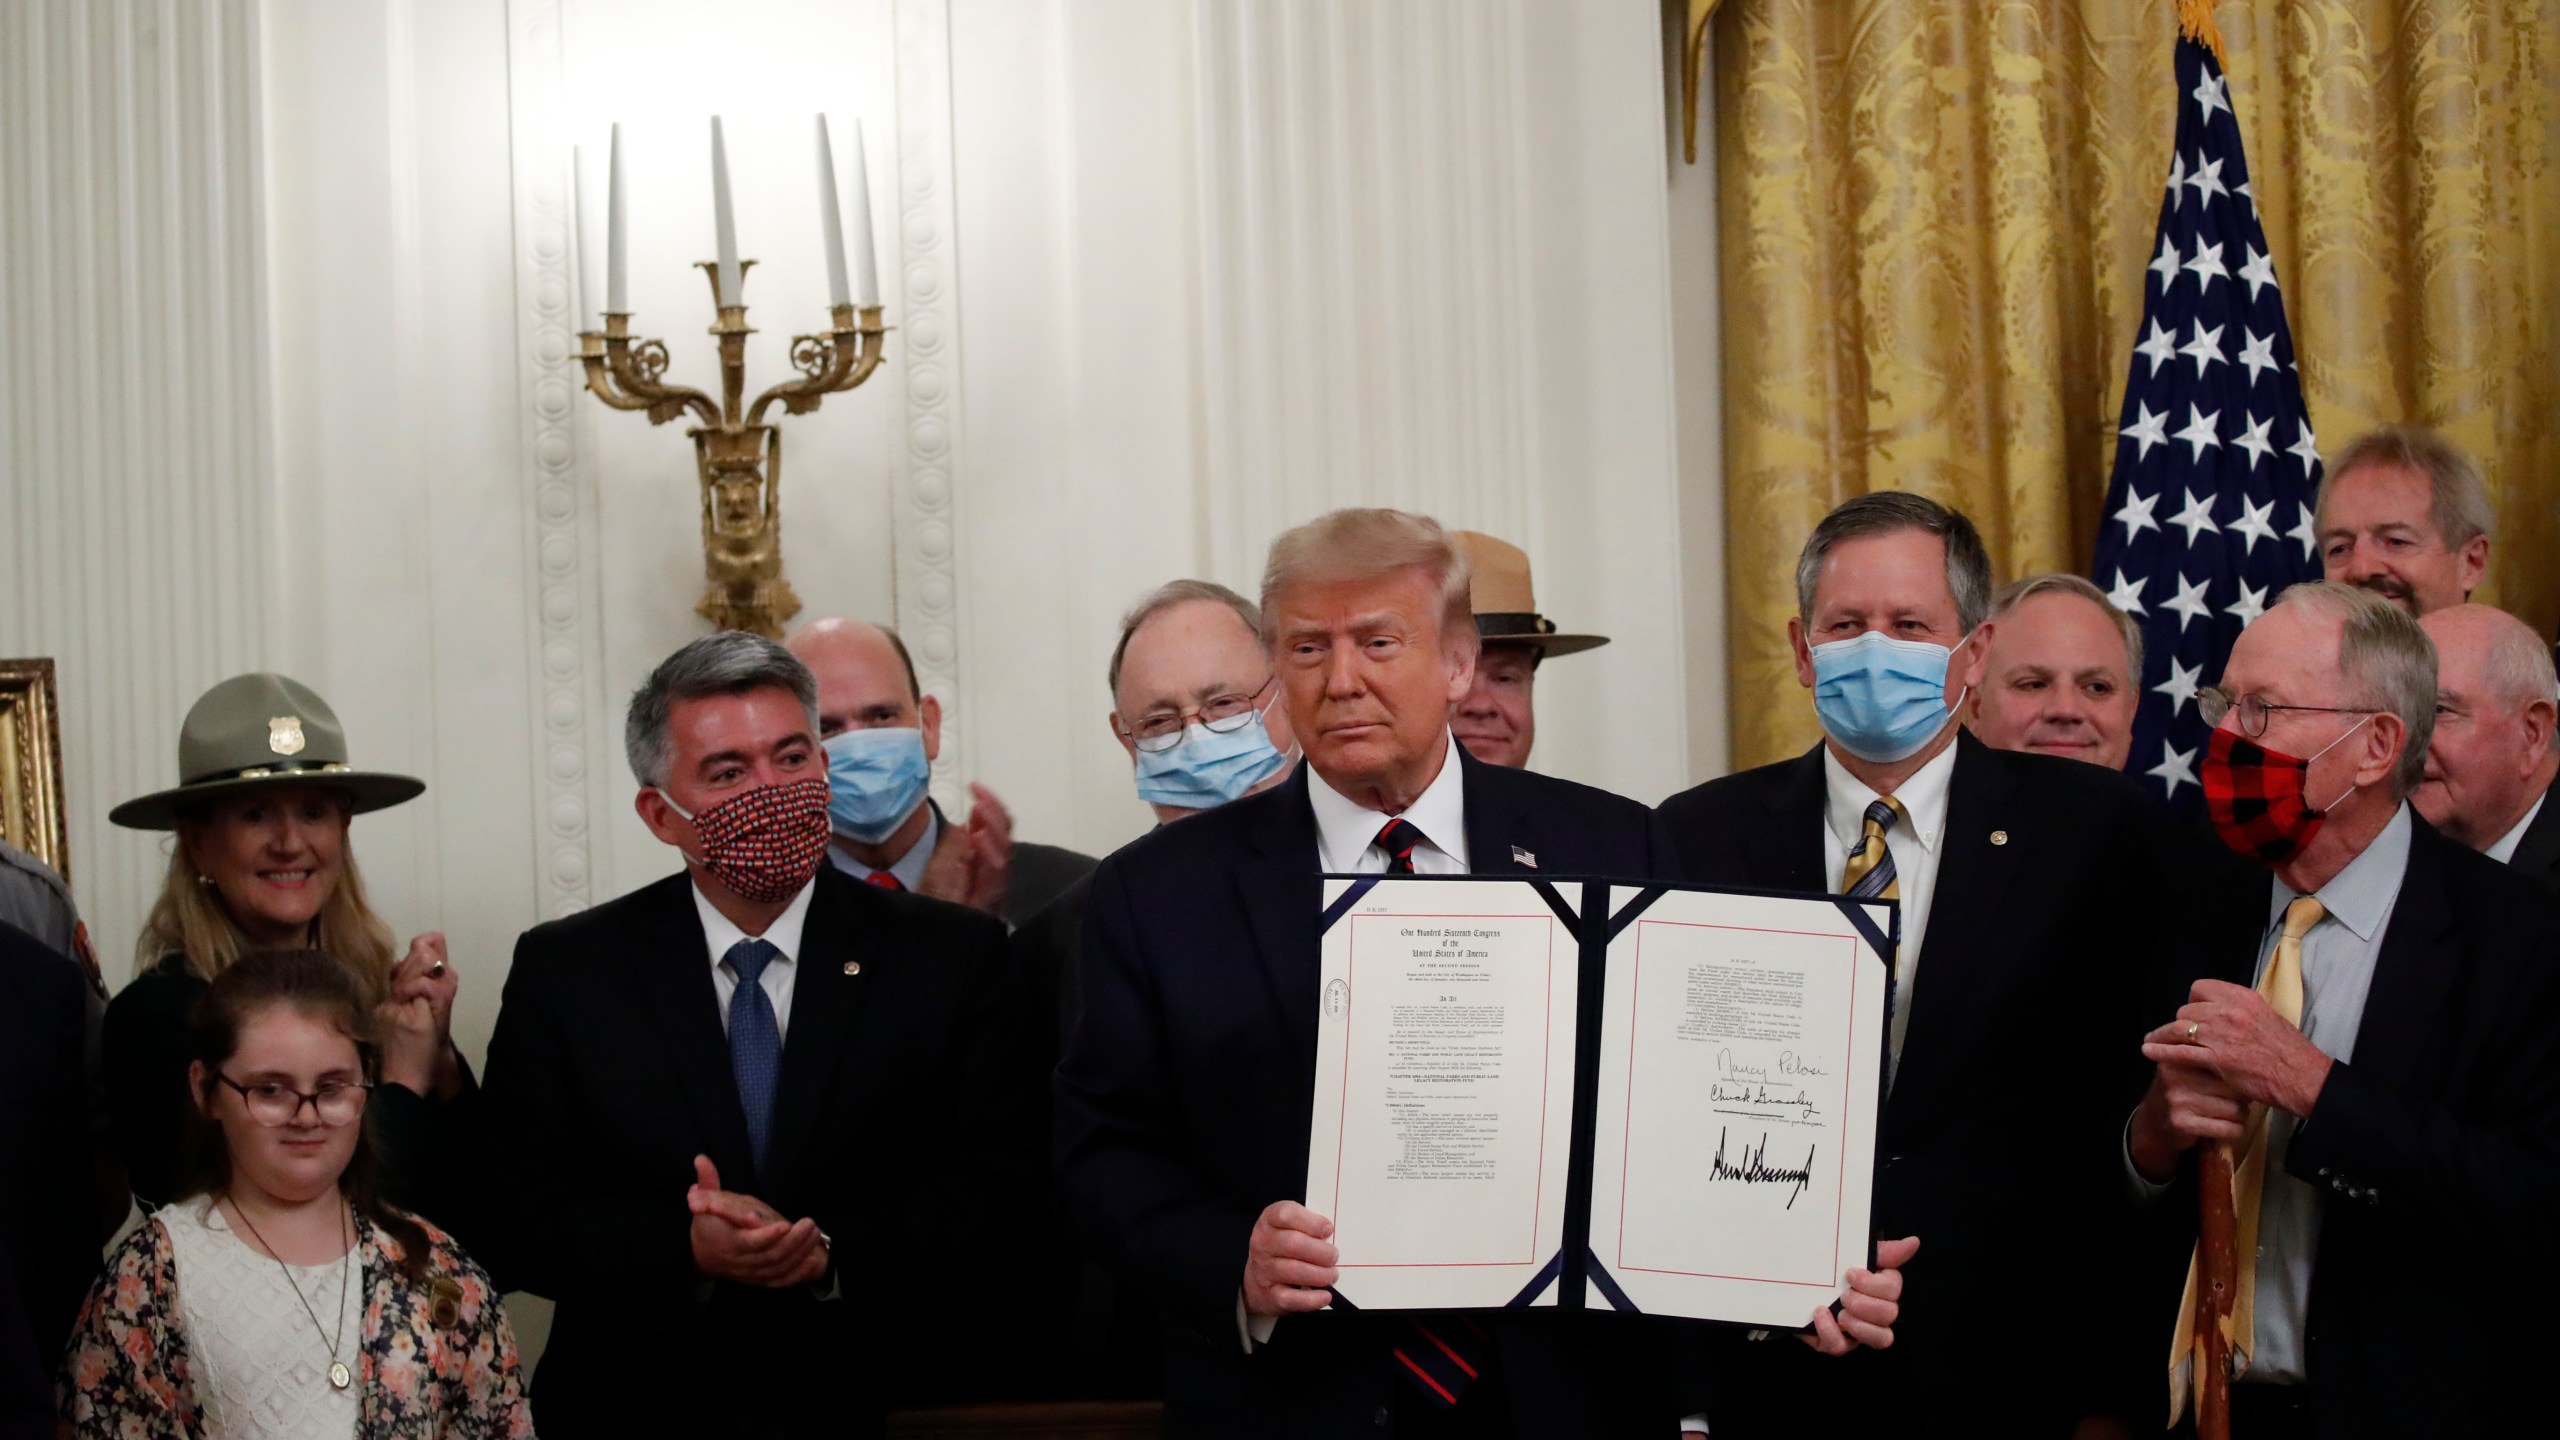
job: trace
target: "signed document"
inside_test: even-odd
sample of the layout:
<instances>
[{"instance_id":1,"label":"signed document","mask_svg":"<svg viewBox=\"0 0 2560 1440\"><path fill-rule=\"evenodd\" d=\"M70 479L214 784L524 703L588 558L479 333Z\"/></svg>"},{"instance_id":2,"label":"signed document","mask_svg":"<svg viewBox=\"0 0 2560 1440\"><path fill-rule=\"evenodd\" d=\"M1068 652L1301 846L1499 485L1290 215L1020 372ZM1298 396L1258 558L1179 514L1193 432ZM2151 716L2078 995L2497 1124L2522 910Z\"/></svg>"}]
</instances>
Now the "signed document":
<instances>
[{"instance_id":1,"label":"signed document","mask_svg":"<svg viewBox=\"0 0 2560 1440\"><path fill-rule=\"evenodd\" d=\"M1339 877L1326 881L1307 1204L1335 1221L1342 1299L1364 1309L1443 1309L1578 1305L1795 1329L1844 1290L1847 1269L1866 1265L1893 919L1890 904L1582 881L1452 877Z\"/></svg>"},{"instance_id":2,"label":"signed document","mask_svg":"<svg viewBox=\"0 0 2560 1440\"><path fill-rule=\"evenodd\" d=\"M1868 1264L1873 1158L1879 1110L1890 965L1836 904L1777 897L1671 890L1633 917L1610 942L1598 1076L1590 1238L1593 1253L1640 1310L1793 1328L1844 1290L1847 1269Z\"/></svg>"}]
</instances>

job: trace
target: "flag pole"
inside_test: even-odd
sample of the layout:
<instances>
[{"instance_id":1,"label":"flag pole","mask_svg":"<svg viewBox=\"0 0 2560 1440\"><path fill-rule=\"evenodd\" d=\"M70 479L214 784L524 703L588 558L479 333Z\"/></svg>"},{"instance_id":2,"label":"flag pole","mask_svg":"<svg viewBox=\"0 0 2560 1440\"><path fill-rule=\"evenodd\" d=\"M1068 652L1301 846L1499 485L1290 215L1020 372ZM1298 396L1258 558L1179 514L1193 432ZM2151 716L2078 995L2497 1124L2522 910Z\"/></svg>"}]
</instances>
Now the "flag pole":
<instances>
[{"instance_id":1,"label":"flag pole","mask_svg":"<svg viewBox=\"0 0 2560 1440\"><path fill-rule=\"evenodd\" d=\"M2233 1148L2228 1142L2214 1141L2201 1148L2199 1182L2200 1222L2195 1326L2194 1387L2197 1440L2230 1440L2231 1336L2229 1330L2238 1270Z\"/></svg>"}]
</instances>

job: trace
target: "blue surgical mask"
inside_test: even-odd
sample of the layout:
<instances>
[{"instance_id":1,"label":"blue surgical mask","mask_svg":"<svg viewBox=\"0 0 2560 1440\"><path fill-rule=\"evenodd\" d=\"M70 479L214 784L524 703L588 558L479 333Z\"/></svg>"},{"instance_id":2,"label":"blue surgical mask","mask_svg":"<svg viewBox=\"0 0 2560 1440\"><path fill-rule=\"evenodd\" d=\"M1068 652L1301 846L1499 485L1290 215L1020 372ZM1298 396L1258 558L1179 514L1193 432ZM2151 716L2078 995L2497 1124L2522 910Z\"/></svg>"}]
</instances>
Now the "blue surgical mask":
<instances>
[{"instance_id":1,"label":"blue surgical mask","mask_svg":"<svg viewBox=\"0 0 2560 1440\"><path fill-rule=\"evenodd\" d=\"M1187 726L1179 743L1165 751L1136 753L1136 781L1139 798L1146 803L1195 810L1214 808L1239 798L1287 766L1291 758L1272 745L1264 721L1268 706L1249 722L1228 733L1213 732L1196 722Z\"/></svg>"},{"instance_id":2,"label":"blue surgical mask","mask_svg":"<svg viewBox=\"0 0 2560 1440\"><path fill-rule=\"evenodd\" d=\"M1822 729L1849 754L1871 762L1888 763L1905 759L1930 744L1954 714L1945 701L1944 688L1953 650L1935 644L1897 639L1870 629L1853 638L1812 647L1815 707Z\"/></svg>"},{"instance_id":3,"label":"blue surgical mask","mask_svg":"<svg viewBox=\"0 0 2560 1440\"><path fill-rule=\"evenodd\" d=\"M830 790L828 810L834 831L862 843L877 843L888 838L924 800L931 775L920 728L860 728L843 731L825 742Z\"/></svg>"}]
</instances>

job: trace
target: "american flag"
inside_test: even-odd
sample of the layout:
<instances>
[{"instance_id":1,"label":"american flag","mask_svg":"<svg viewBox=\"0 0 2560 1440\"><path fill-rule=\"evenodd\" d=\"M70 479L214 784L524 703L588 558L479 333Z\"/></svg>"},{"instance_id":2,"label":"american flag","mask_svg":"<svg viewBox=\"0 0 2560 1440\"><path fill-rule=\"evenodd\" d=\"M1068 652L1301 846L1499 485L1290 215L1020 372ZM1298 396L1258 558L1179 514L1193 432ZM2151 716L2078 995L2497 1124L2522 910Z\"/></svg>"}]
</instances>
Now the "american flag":
<instances>
[{"instance_id":1,"label":"american flag","mask_svg":"<svg viewBox=\"0 0 2560 1440\"><path fill-rule=\"evenodd\" d=\"M2174 47L2178 105L2174 146L2120 422L2120 437L2092 578L2143 627L2146 659L2129 769L2178 810L2191 810L2201 798L2195 767L2207 730L2194 703L2197 689L2217 682L2237 634L2289 584L2320 576L2312 506L2322 468L2294 362L2294 348L2221 66L2213 48L2190 31Z\"/></svg>"}]
</instances>

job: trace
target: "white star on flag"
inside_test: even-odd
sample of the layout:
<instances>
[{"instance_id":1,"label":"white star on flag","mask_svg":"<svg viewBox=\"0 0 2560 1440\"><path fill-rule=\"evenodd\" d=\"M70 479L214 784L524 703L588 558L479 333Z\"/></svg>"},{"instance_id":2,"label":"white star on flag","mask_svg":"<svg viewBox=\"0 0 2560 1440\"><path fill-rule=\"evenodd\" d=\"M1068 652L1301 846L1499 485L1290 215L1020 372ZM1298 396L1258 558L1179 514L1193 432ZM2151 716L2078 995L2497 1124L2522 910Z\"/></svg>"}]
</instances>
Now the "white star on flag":
<instances>
[{"instance_id":1,"label":"white star on flag","mask_svg":"<svg viewBox=\"0 0 2560 1440\"><path fill-rule=\"evenodd\" d=\"M2182 199L2182 188L2186 181L2184 157L2173 149L2172 165L2167 188L2167 198L2171 209L2174 213L2178 208Z\"/></svg>"},{"instance_id":2,"label":"white star on flag","mask_svg":"<svg viewBox=\"0 0 2560 1440\"><path fill-rule=\"evenodd\" d=\"M2169 659L2170 675L2166 681L2150 688L2155 692L2170 697L2173 716L2192 701L2198 689L2202 673L2202 666L2187 667L2172 657Z\"/></svg>"},{"instance_id":3,"label":"white star on flag","mask_svg":"<svg viewBox=\"0 0 2560 1440\"><path fill-rule=\"evenodd\" d=\"M2195 255L2182 267L2198 276L2200 286L2209 292L2212 280L2229 278L2229 272L2221 257L2223 243L2204 244L2200 241Z\"/></svg>"},{"instance_id":4,"label":"white star on flag","mask_svg":"<svg viewBox=\"0 0 2560 1440\"><path fill-rule=\"evenodd\" d=\"M2265 591L2263 587L2253 588L2242 581L2238 586L2239 598L2225 609L2225 613L2237 618L2241 623L2244 629L2265 611Z\"/></svg>"},{"instance_id":5,"label":"white star on flag","mask_svg":"<svg viewBox=\"0 0 2560 1440\"><path fill-rule=\"evenodd\" d=\"M2154 509L2160 496L2146 496L2128 488L2126 501L2111 518L2126 527L2126 538L2129 543L2143 528L2159 529L2158 521L2154 517Z\"/></svg>"},{"instance_id":6,"label":"white star on flag","mask_svg":"<svg viewBox=\"0 0 2560 1440\"><path fill-rule=\"evenodd\" d=\"M2253 417L2244 416L2244 432L2232 442L2236 447L2248 452L2250 456L2250 468L2254 472L2261 460L2276 450L2266 435L2273 422L2272 416L2265 420L2257 420Z\"/></svg>"},{"instance_id":7,"label":"white star on flag","mask_svg":"<svg viewBox=\"0 0 2560 1440\"><path fill-rule=\"evenodd\" d=\"M2178 352L2174 335L2160 326L2155 318L2150 323L2149 330L2141 344L2135 346L2135 353L2150 359L2151 375L2156 377L2162 365L2174 359Z\"/></svg>"},{"instance_id":8,"label":"white star on flag","mask_svg":"<svg viewBox=\"0 0 2560 1440\"><path fill-rule=\"evenodd\" d=\"M2227 114L2233 113L2227 99L2226 80L2221 74L2206 74L2191 93L2202 111L2201 119L2209 125L2215 109L2219 108Z\"/></svg>"},{"instance_id":9,"label":"white star on flag","mask_svg":"<svg viewBox=\"0 0 2560 1440\"><path fill-rule=\"evenodd\" d=\"M2153 445L2166 443L2168 438L2165 428L2168 415L2152 413L2144 404L2135 424L2121 428L2120 434L2136 441L2138 448L2138 458L2146 456Z\"/></svg>"},{"instance_id":10,"label":"white star on flag","mask_svg":"<svg viewBox=\"0 0 2560 1440\"><path fill-rule=\"evenodd\" d=\"M2167 236L2163 234L2160 251L2148 268L2161 277L2161 287L2164 294L2176 279L2181 267L2179 249Z\"/></svg>"},{"instance_id":11,"label":"white star on flag","mask_svg":"<svg viewBox=\"0 0 2560 1440\"><path fill-rule=\"evenodd\" d=\"M2220 177L2224 162L2218 159L2206 163L2200 151L2198 158L2199 163L2191 172L2185 183L2197 192L2200 205L2207 203L2215 195L2229 194Z\"/></svg>"},{"instance_id":12,"label":"white star on flag","mask_svg":"<svg viewBox=\"0 0 2560 1440\"><path fill-rule=\"evenodd\" d=\"M2285 538L2295 539L2300 542L2306 563L2317 554L2318 540L2313 512L2308 504L2298 503L2299 517L2294 527L2285 532Z\"/></svg>"},{"instance_id":13,"label":"white star on flag","mask_svg":"<svg viewBox=\"0 0 2560 1440\"><path fill-rule=\"evenodd\" d=\"M2228 363L2219 339L2226 327L2216 326L2207 330L2200 320L2193 322L2190 341L2177 352L2194 360L2197 377L2201 379L2213 363Z\"/></svg>"},{"instance_id":14,"label":"white star on flag","mask_svg":"<svg viewBox=\"0 0 2560 1440\"><path fill-rule=\"evenodd\" d=\"M2189 443L2192 448L2191 460L2200 461L2205 448L2219 448L2222 442L2217 430L2219 411L2201 413L2200 408L2190 403L2190 421L2174 438Z\"/></svg>"},{"instance_id":15,"label":"white star on flag","mask_svg":"<svg viewBox=\"0 0 2560 1440\"><path fill-rule=\"evenodd\" d=\"M2193 767L2196 750L2180 750L2163 743L2163 760L2145 773L2163 779L2166 784L2168 797L2174 798L2178 784L2200 785Z\"/></svg>"},{"instance_id":16,"label":"white star on flag","mask_svg":"<svg viewBox=\"0 0 2560 1440\"><path fill-rule=\"evenodd\" d=\"M2270 501L2263 505L2252 503L2244 495L2241 499L2242 516L2226 525L2228 532L2246 537L2244 554L2253 554L2256 544L2261 538L2273 542L2278 536L2270 521L2275 502Z\"/></svg>"},{"instance_id":17,"label":"white star on flag","mask_svg":"<svg viewBox=\"0 0 2560 1440\"><path fill-rule=\"evenodd\" d=\"M2248 284L2250 303L2256 303L2261 288L2276 285L2270 257L2252 245L2245 248L2248 258L2238 272L2239 278Z\"/></svg>"},{"instance_id":18,"label":"white star on flag","mask_svg":"<svg viewBox=\"0 0 2560 1440\"><path fill-rule=\"evenodd\" d=\"M2177 594L2164 604L2164 610L2181 615L2180 630L2182 634L2192 620L2204 617L2211 612L2206 597L2211 579L2191 581L2181 574L2176 580Z\"/></svg>"},{"instance_id":19,"label":"white star on flag","mask_svg":"<svg viewBox=\"0 0 2560 1440\"><path fill-rule=\"evenodd\" d=\"M2144 615L2148 613L2141 597L2149 582L2132 580L2119 568L2115 584L2108 594L2109 601L2119 609L2131 615Z\"/></svg>"},{"instance_id":20,"label":"white star on flag","mask_svg":"<svg viewBox=\"0 0 2560 1440\"><path fill-rule=\"evenodd\" d=\"M2252 388L2254 388L2262 370L2280 368L2272 353L2273 335L2262 337L2244 327L2244 341L2239 363L2248 369Z\"/></svg>"},{"instance_id":21,"label":"white star on flag","mask_svg":"<svg viewBox=\"0 0 2560 1440\"><path fill-rule=\"evenodd\" d=\"M2246 197L2250 202L2253 219L2257 217L2257 204L2253 188L2253 182L2244 182L2233 188L2233 193Z\"/></svg>"},{"instance_id":22,"label":"white star on flag","mask_svg":"<svg viewBox=\"0 0 2560 1440\"><path fill-rule=\"evenodd\" d=\"M2167 523L2186 529L2188 545L2191 549L2200 533L2207 530L2219 532L2220 527L2211 517L2212 495L2200 496L2191 489L2185 492L2185 507Z\"/></svg>"},{"instance_id":23,"label":"white star on flag","mask_svg":"<svg viewBox=\"0 0 2560 1440\"><path fill-rule=\"evenodd\" d=\"M2294 445L2287 447L2286 453L2293 455L2301 460L2306 477L2321 463L2314 435L2306 420L2298 426L2299 434Z\"/></svg>"}]
</instances>

